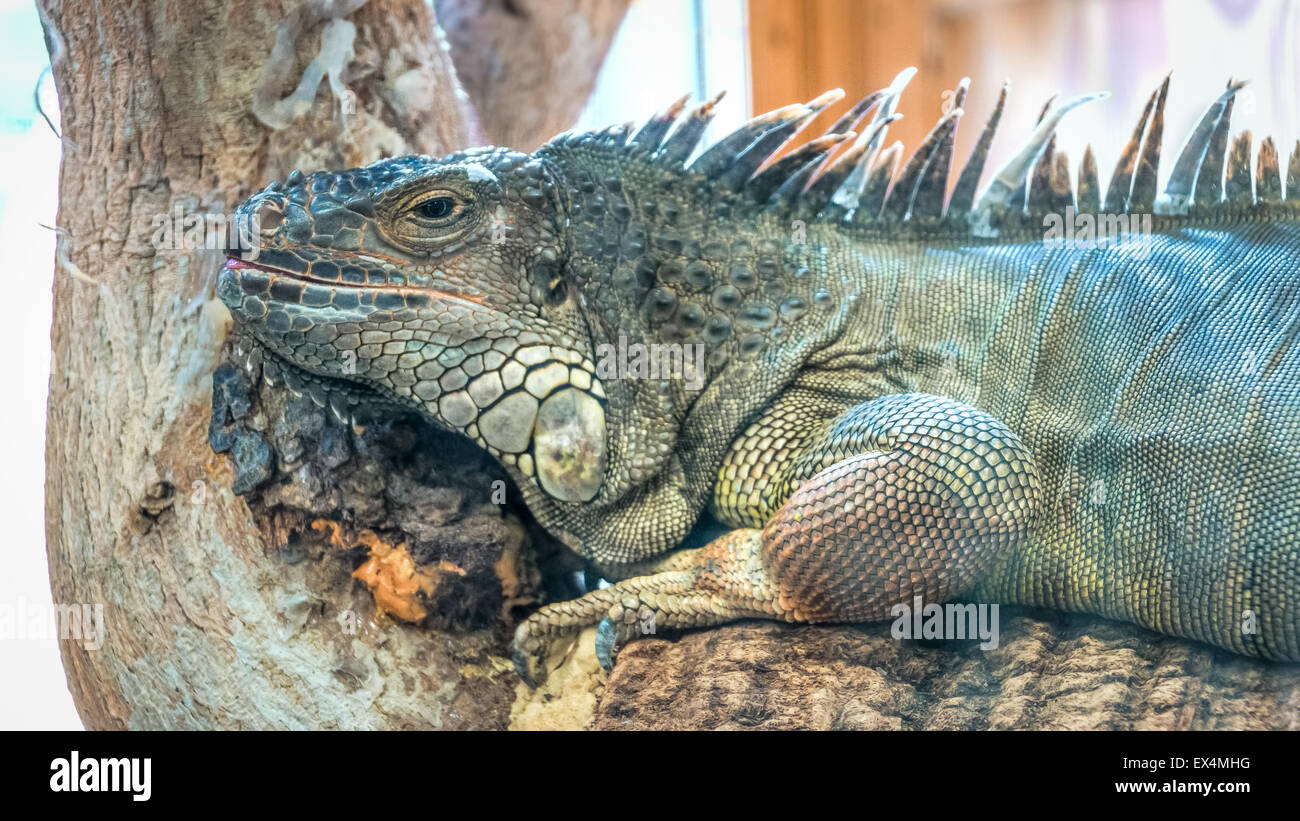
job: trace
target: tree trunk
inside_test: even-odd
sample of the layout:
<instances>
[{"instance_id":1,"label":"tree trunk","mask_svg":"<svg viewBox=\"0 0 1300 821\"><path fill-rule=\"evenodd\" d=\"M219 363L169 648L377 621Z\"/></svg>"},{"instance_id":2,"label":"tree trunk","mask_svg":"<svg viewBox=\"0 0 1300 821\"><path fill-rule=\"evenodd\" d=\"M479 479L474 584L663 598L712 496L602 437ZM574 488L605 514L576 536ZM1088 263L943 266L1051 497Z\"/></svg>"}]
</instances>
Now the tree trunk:
<instances>
[{"instance_id":1,"label":"tree trunk","mask_svg":"<svg viewBox=\"0 0 1300 821\"><path fill-rule=\"evenodd\" d=\"M103 641L60 642L70 689L87 728L503 727L508 720L517 682L505 657L512 607L541 596L528 529L488 491L500 474L468 445L449 441L409 418L354 431L338 423L308 395L261 387L274 376L242 340L228 340L230 317L211 291L222 253L185 246L191 235L211 240L215 227L170 230L175 215L227 214L248 193L293 169L339 169L406 152L439 153L483 140L428 7L422 0L170 0L163 2L40 0L59 95L65 150L61 169L46 478L47 543L54 600L103 609ZM592 76L576 76L568 90L590 88ZM209 441L232 455L214 456Z\"/></svg>"},{"instance_id":2,"label":"tree trunk","mask_svg":"<svg viewBox=\"0 0 1300 821\"><path fill-rule=\"evenodd\" d=\"M581 113L630 0L483 0L479 2L437 0L438 17L446 33L457 70L480 116L484 131L491 143L530 151L544 140L570 127Z\"/></svg>"}]
</instances>

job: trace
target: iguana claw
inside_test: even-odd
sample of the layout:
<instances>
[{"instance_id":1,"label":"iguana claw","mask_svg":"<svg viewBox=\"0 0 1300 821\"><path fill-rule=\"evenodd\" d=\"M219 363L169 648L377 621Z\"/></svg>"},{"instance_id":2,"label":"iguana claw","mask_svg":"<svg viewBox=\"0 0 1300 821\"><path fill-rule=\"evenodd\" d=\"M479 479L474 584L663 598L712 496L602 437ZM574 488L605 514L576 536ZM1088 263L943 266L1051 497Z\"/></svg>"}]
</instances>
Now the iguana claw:
<instances>
[{"instance_id":1,"label":"iguana claw","mask_svg":"<svg viewBox=\"0 0 1300 821\"><path fill-rule=\"evenodd\" d=\"M597 659L602 667L607 673L612 670L616 656L621 648L621 643L618 638L618 631L612 619L606 617L598 624L595 640L595 651Z\"/></svg>"},{"instance_id":2,"label":"iguana claw","mask_svg":"<svg viewBox=\"0 0 1300 821\"><path fill-rule=\"evenodd\" d=\"M535 689L545 677L544 662L546 655L546 644L539 641L528 633L524 622L517 630L511 649L511 657L515 671L528 687Z\"/></svg>"}]
</instances>

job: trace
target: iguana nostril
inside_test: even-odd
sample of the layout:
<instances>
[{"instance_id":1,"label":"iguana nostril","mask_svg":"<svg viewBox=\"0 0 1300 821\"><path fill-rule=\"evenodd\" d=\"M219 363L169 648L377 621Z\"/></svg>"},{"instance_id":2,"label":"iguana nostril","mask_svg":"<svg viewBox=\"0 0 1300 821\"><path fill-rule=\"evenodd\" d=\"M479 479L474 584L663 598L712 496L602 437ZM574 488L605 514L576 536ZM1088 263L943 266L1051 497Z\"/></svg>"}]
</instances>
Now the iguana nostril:
<instances>
[{"instance_id":1,"label":"iguana nostril","mask_svg":"<svg viewBox=\"0 0 1300 821\"><path fill-rule=\"evenodd\" d=\"M274 201L268 201L259 206L254 215L259 232L265 237L275 233L281 226L284 220L284 215L278 204Z\"/></svg>"}]
</instances>

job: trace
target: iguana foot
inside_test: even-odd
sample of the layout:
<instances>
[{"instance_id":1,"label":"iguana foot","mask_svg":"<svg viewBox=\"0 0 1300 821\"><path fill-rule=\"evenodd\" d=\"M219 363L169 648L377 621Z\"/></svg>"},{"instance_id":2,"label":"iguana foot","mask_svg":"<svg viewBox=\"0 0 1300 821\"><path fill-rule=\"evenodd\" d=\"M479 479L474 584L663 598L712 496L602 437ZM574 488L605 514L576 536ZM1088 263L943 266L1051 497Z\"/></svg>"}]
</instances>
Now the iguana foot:
<instances>
[{"instance_id":1,"label":"iguana foot","mask_svg":"<svg viewBox=\"0 0 1300 821\"><path fill-rule=\"evenodd\" d=\"M671 554L656 562L639 563L635 569L662 571L623 580L570 601L543 606L517 627L512 655L518 674L532 686L544 677L544 663L551 642L598 623L597 656L608 671L618 650L631 639L665 631L705 626L751 616L781 618L770 602L770 591L754 589L754 585L735 583L748 572L760 577L761 530L734 530L703 548Z\"/></svg>"},{"instance_id":2,"label":"iguana foot","mask_svg":"<svg viewBox=\"0 0 1300 821\"><path fill-rule=\"evenodd\" d=\"M614 602L609 593L614 588L606 588L590 592L576 599L543 606L517 626L512 649L512 658L516 671L529 686L535 687L545 676L545 661L553 640L574 635L583 628L600 622Z\"/></svg>"}]
</instances>

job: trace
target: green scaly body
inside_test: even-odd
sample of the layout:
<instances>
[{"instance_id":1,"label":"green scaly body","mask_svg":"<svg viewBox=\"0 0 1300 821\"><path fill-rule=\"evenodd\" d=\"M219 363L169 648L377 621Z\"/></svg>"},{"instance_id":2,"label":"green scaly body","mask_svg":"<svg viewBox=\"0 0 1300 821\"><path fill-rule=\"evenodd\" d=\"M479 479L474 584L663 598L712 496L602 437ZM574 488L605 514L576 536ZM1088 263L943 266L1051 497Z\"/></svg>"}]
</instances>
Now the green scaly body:
<instances>
[{"instance_id":1,"label":"green scaly body","mask_svg":"<svg viewBox=\"0 0 1300 821\"><path fill-rule=\"evenodd\" d=\"M1039 233L1018 241L847 241L842 230L815 232L809 242L822 247L812 281L834 282L850 271L851 283L822 302L850 305L850 317L806 363L785 398L802 416L830 419L861 401L893 393L928 393L957 399L1005 422L1033 451L1045 492L1032 535L988 573L972 596L977 600L1028 604L1097 614L1267 657L1295 658L1300 648L1300 344L1300 225L1292 216L1255 214L1226 225L1193 229L1157 216L1147 259L1135 259L1132 250L1046 249ZM714 506L730 525L761 527L785 499L780 492L753 497L800 449L792 442L774 450L762 424L738 440L716 489ZM1241 631L1248 611L1273 621L1256 634ZM773 451L755 470L745 463L753 449Z\"/></svg>"}]
</instances>

